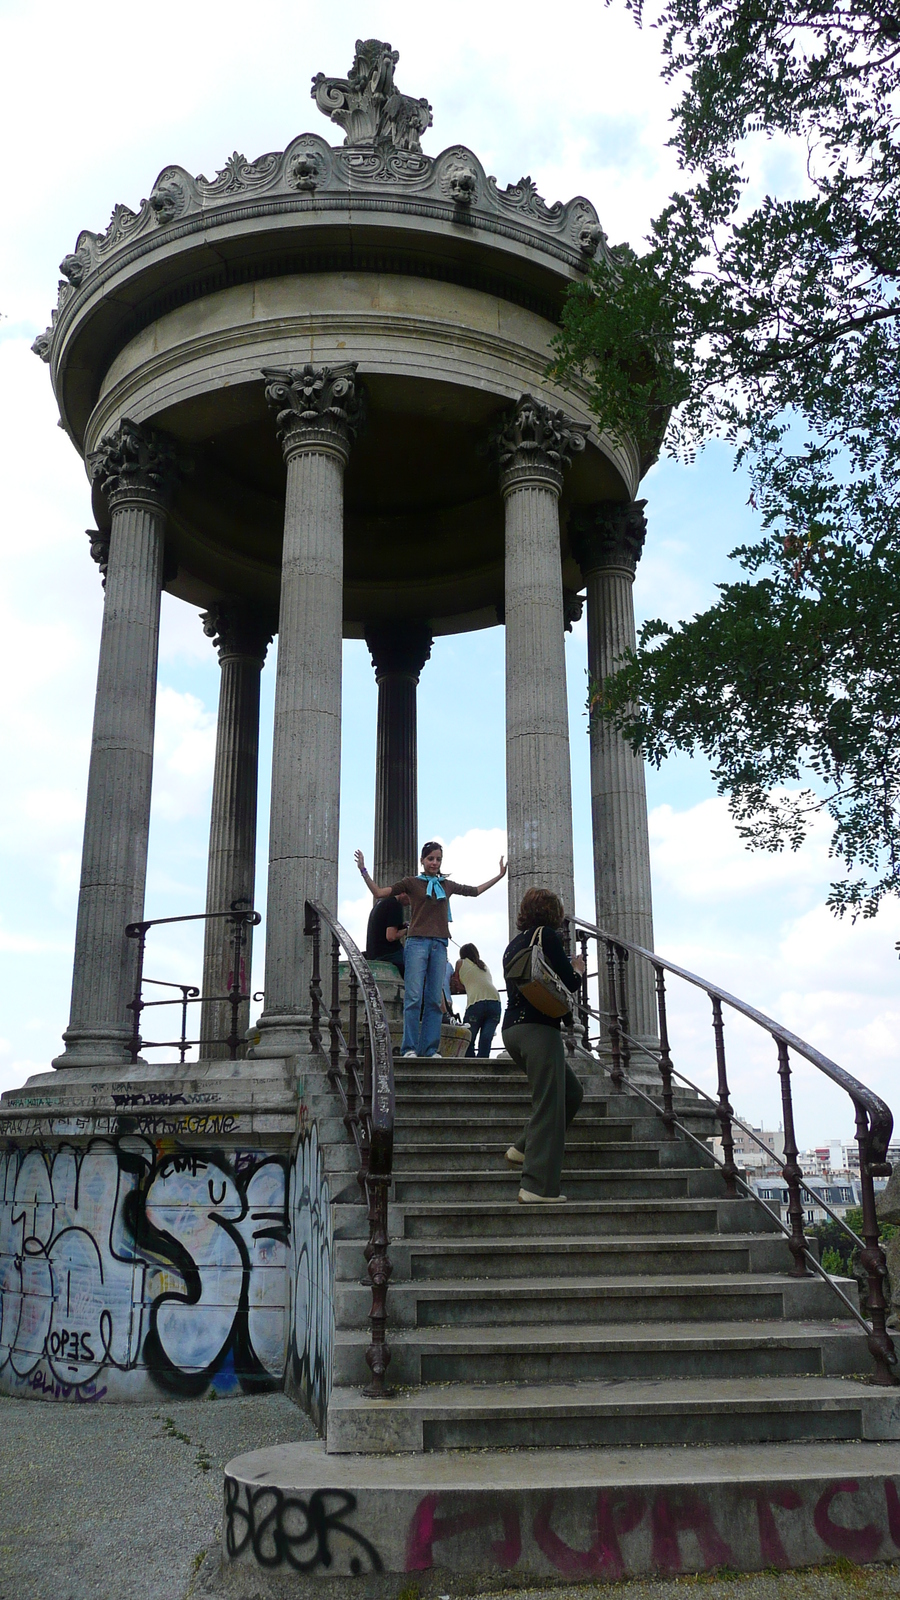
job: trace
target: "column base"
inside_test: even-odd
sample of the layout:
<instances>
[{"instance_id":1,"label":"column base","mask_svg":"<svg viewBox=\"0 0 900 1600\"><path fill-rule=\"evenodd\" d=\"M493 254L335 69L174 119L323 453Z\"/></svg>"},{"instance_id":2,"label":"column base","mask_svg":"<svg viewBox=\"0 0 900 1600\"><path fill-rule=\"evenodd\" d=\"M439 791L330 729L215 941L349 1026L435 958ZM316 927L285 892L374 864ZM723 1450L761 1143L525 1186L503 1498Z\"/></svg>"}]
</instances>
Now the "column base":
<instances>
[{"instance_id":1,"label":"column base","mask_svg":"<svg viewBox=\"0 0 900 1600\"><path fill-rule=\"evenodd\" d=\"M247 1057L252 1060L307 1055L312 1053L310 1043L309 1033L311 1022L310 1014L296 1012L276 1014L268 1014L264 1012L255 1024L251 1024L246 1036L248 1043ZM327 1013L323 1010L321 1029L324 1040L327 1036Z\"/></svg>"},{"instance_id":2,"label":"column base","mask_svg":"<svg viewBox=\"0 0 900 1600\"><path fill-rule=\"evenodd\" d=\"M98 1026L94 1028L69 1029L63 1034L64 1050L60 1055L52 1059L51 1064L56 1070L74 1067L123 1067L132 1065L132 1059L128 1045L129 1034L120 1028Z\"/></svg>"}]
</instances>

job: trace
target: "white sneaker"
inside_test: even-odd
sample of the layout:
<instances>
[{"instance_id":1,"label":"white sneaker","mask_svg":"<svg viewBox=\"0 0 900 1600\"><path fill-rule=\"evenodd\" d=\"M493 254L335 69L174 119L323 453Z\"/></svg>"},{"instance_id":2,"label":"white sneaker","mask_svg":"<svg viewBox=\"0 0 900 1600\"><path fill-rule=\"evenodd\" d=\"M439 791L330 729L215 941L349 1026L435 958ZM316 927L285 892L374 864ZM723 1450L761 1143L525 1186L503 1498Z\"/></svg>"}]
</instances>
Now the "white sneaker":
<instances>
[{"instance_id":1,"label":"white sneaker","mask_svg":"<svg viewBox=\"0 0 900 1600\"><path fill-rule=\"evenodd\" d=\"M512 1144L506 1151L506 1160L513 1165L524 1165L524 1153Z\"/></svg>"},{"instance_id":2,"label":"white sneaker","mask_svg":"<svg viewBox=\"0 0 900 1600\"><path fill-rule=\"evenodd\" d=\"M426 1056L426 1059L442 1059L440 1051L433 1051Z\"/></svg>"},{"instance_id":3,"label":"white sneaker","mask_svg":"<svg viewBox=\"0 0 900 1600\"><path fill-rule=\"evenodd\" d=\"M403 1059L417 1059L418 1052L414 1050L410 1050L403 1053Z\"/></svg>"},{"instance_id":4,"label":"white sneaker","mask_svg":"<svg viewBox=\"0 0 900 1600\"><path fill-rule=\"evenodd\" d=\"M564 1195L552 1196L542 1196L520 1188L518 1195L518 1199L520 1203L529 1204L552 1204L565 1202L566 1198Z\"/></svg>"}]
</instances>

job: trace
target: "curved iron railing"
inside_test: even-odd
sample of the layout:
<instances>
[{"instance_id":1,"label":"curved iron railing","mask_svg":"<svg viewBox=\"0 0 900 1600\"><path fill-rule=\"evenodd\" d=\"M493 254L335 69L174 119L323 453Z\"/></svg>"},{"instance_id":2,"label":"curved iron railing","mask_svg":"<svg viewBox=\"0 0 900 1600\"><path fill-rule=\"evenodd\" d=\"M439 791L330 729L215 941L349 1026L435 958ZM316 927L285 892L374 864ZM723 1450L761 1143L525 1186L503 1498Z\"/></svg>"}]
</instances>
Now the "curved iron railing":
<instances>
[{"instance_id":1,"label":"curved iron railing","mask_svg":"<svg viewBox=\"0 0 900 1600\"><path fill-rule=\"evenodd\" d=\"M677 1119L674 1108L673 1079L680 1080L710 1103L721 1128L723 1160L713 1157L723 1174L726 1196L735 1197L739 1186L770 1214L786 1234L793 1259L792 1276L805 1277L812 1271L822 1277L864 1328L875 1367L874 1382L884 1385L897 1385L897 1353L886 1327L886 1261L880 1244L873 1178L891 1173L887 1152L893 1128L893 1115L884 1101L834 1062L769 1017L719 987L648 950L617 937L580 918L574 918L574 932L586 965L579 1003L582 1044L593 1056L589 1017L606 1022L611 1058L609 1077L615 1088L627 1083L630 1092L656 1105L654 1100L626 1076L633 1049L655 1061L660 1072L663 1122L674 1138L676 1131L712 1155L707 1146ZM792 1103L790 1051L808 1061L847 1093L854 1105L860 1164L863 1240L826 1206L829 1213L862 1248L860 1260L868 1278L870 1321L866 1320L810 1252L805 1239L802 1190L807 1187L799 1164ZM751 1190L734 1161L733 1125L742 1127L731 1106L726 1057L723 1006L742 1015L771 1035L777 1050L784 1128L784 1161L757 1140L780 1167L788 1195L789 1226ZM717 1099L674 1069L668 1030L666 973L706 993L711 1004L717 1073ZM654 972L659 1040L657 1048L630 1035L627 1008L627 965L632 955L650 964ZM598 947L597 983L600 989L600 946L605 947L606 1007L589 1005L588 946L593 939Z\"/></svg>"},{"instance_id":2,"label":"curved iron railing","mask_svg":"<svg viewBox=\"0 0 900 1600\"><path fill-rule=\"evenodd\" d=\"M329 1034L329 1078L344 1107L343 1123L355 1143L359 1159L358 1181L368 1208L369 1238L364 1252L373 1295L369 1318L371 1342L365 1358L373 1377L364 1392L372 1398L384 1398L386 1372L392 1356L386 1340L388 1285L392 1270L389 1254L388 1197L392 1174L395 1097L392 1041L384 1003L368 965L348 933L320 901L305 902L305 933L312 938L313 966L310 988L311 1005L310 1048L323 1051L322 928L329 930L330 1003L325 1024ZM342 1027L339 965L342 948L348 964L348 1022L346 1038ZM362 995L364 1018L363 1060L359 1059L359 1000Z\"/></svg>"}]
</instances>

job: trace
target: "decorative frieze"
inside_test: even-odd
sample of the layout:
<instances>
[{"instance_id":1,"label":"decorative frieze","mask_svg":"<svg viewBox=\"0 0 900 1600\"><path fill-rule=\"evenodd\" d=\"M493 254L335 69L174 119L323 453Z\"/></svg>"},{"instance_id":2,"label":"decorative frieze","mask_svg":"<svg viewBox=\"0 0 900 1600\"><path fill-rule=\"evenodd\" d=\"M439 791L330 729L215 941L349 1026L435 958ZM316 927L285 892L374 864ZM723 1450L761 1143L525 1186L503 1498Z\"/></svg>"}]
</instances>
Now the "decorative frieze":
<instances>
[{"instance_id":1,"label":"decorative frieze","mask_svg":"<svg viewBox=\"0 0 900 1600\"><path fill-rule=\"evenodd\" d=\"M525 393L507 414L495 432L494 438L501 474L501 488L505 490L513 483L532 476L560 486L563 472L573 455L584 449L590 425L573 421L560 409L551 407Z\"/></svg>"},{"instance_id":2,"label":"decorative frieze","mask_svg":"<svg viewBox=\"0 0 900 1600\"><path fill-rule=\"evenodd\" d=\"M221 662L230 657L246 657L263 662L275 632L273 620L260 609L240 600L220 600L213 603L200 617L204 632L212 641Z\"/></svg>"},{"instance_id":3,"label":"decorative frieze","mask_svg":"<svg viewBox=\"0 0 900 1600\"><path fill-rule=\"evenodd\" d=\"M344 201L357 209L404 210L414 198L416 214L471 226L547 253L580 271L608 244L594 207L585 197L547 204L528 175L502 188L470 150L457 144L433 158L421 152L420 137L433 120L429 102L399 93L392 78L399 54L381 40L358 41L353 66L346 80L316 74L311 92L320 110L346 130L345 144L335 149L315 133L302 133L282 151L268 152L253 161L234 151L212 180L175 165L165 167L137 211L120 204L115 207L105 232L81 231L71 254L63 258L58 310L91 287L92 279L118 257L153 251L165 229L178 229L178 235L232 221L245 205L256 220L260 205L268 212L320 207L331 214ZM43 360L50 360L56 318L31 347Z\"/></svg>"},{"instance_id":4,"label":"decorative frieze","mask_svg":"<svg viewBox=\"0 0 900 1600\"><path fill-rule=\"evenodd\" d=\"M166 501L180 473L174 442L167 435L152 427L139 425L124 417L118 427L103 438L98 448L86 457L91 479L101 490L109 501L125 493L138 493Z\"/></svg>"},{"instance_id":5,"label":"decorative frieze","mask_svg":"<svg viewBox=\"0 0 900 1600\"><path fill-rule=\"evenodd\" d=\"M263 368L266 401L276 410L276 429L286 457L305 444L329 444L344 454L363 426L365 418L365 391L356 381L357 362L331 367L316 367L309 363L300 368Z\"/></svg>"},{"instance_id":6,"label":"decorative frieze","mask_svg":"<svg viewBox=\"0 0 900 1600\"><path fill-rule=\"evenodd\" d=\"M613 568L625 569L634 575L644 544L646 533L645 500L629 502L602 501L572 511L568 524L569 538L573 553L585 577L592 572Z\"/></svg>"}]
</instances>

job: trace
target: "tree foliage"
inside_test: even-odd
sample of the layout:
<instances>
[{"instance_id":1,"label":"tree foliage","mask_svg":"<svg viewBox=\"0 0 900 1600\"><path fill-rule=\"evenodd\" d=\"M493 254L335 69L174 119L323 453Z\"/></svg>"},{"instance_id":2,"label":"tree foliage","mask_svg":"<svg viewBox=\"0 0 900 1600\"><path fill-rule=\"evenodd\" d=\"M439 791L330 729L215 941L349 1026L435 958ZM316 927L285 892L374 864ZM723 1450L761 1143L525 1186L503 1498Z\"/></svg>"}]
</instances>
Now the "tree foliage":
<instances>
[{"instance_id":1,"label":"tree foliage","mask_svg":"<svg viewBox=\"0 0 900 1600\"><path fill-rule=\"evenodd\" d=\"M843 876L831 886L831 906L873 916L885 894L900 892L900 392L898 388L900 245L900 9L842 0L785 5L779 0L665 0L653 24L662 31L667 74L681 85L672 141L687 182L655 221L643 254L622 246L604 251L586 281L571 289L556 344L556 373L587 377L599 424L614 435L637 437L651 454L668 412L667 448L687 460L712 436L728 440L749 475L761 529L758 541L733 552L745 576L721 585L717 604L674 629L656 620L643 627L637 652L594 696L593 713L611 719L656 764L674 750L703 751L748 843L771 849L797 846L823 807L832 819L832 850ZM760 135L781 136L781 168L798 174L791 193L750 202L741 160Z\"/></svg>"}]
</instances>

